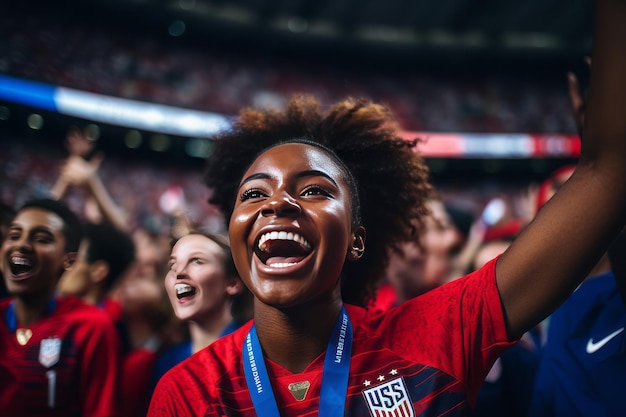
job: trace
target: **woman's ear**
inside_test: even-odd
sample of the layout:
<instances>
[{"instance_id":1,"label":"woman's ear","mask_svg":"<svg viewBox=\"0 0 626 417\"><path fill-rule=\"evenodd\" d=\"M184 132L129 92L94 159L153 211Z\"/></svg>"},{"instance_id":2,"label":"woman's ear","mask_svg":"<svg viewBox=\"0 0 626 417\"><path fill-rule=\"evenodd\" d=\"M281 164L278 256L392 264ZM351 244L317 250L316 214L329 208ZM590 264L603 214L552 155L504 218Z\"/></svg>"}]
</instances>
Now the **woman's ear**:
<instances>
[{"instance_id":1,"label":"woman's ear","mask_svg":"<svg viewBox=\"0 0 626 417\"><path fill-rule=\"evenodd\" d=\"M356 261L362 258L365 250L365 229L361 226L357 226L353 232L352 244L348 252L348 260L352 261Z\"/></svg>"},{"instance_id":2,"label":"woman's ear","mask_svg":"<svg viewBox=\"0 0 626 417\"><path fill-rule=\"evenodd\" d=\"M93 282L98 283L104 281L108 277L110 270L108 262L103 260L99 260L90 265L90 277Z\"/></svg>"},{"instance_id":3,"label":"woman's ear","mask_svg":"<svg viewBox=\"0 0 626 417\"><path fill-rule=\"evenodd\" d=\"M227 281L226 292L227 294L232 297L239 295L243 290L244 289L244 285L241 279L237 277L232 277Z\"/></svg>"}]
</instances>

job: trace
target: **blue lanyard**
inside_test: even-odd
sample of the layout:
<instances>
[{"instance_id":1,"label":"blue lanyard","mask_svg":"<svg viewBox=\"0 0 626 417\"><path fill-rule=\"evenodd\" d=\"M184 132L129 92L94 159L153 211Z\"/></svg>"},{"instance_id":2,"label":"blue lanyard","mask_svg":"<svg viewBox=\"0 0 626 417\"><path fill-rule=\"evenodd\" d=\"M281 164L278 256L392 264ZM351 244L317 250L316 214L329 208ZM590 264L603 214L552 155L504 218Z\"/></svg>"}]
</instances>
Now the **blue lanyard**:
<instances>
[{"instance_id":1,"label":"blue lanyard","mask_svg":"<svg viewBox=\"0 0 626 417\"><path fill-rule=\"evenodd\" d=\"M343 308L334 326L326 352L323 371L318 415L326 417L343 416L344 414L349 375L353 333L351 323L346 310ZM254 323L243 343L244 370L247 383L254 407L258 414L267 417L280 417L280 415L264 361L262 351Z\"/></svg>"}]
</instances>

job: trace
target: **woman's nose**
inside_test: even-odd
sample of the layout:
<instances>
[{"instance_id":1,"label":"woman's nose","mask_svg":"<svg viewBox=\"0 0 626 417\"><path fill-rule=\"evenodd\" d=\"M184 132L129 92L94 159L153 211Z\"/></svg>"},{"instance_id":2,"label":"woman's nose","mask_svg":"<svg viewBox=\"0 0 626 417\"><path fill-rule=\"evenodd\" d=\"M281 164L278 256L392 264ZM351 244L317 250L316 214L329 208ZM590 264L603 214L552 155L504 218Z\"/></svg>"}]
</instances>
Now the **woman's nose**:
<instances>
[{"instance_id":1,"label":"woman's nose","mask_svg":"<svg viewBox=\"0 0 626 417\"><path fill-rule=\"evenodd\" d=\"M268 216L274 215L279 216L294 216L300 214L302 209L300 205L288 194L285 193L283 194L276 195L269 199L266 204L261 211L261 215Z\"/></svg>"},{"instance_id":2,"label":"woman's nose","mask_svg":"<svg viewBox=\"0 0 626 417\"><path fill-rule=\"evenodd\" d=\"M169 268L167 272L168 275L173 275L176 279L180 279L184 274L185 267L177 262L178 263L173 263Z\"/></svg>"},{"instance_id":3,"label":"woman's nose","mask_svg":"<svg viewBox=\"0 0 626 417\"><path fill-rule=\"evenodd\" d=\"M176 278L177 279L181 279L186 277L187 276L186 271L186 266L174 266L173 269L174 274Z\"/></svg>"}]
</instances>

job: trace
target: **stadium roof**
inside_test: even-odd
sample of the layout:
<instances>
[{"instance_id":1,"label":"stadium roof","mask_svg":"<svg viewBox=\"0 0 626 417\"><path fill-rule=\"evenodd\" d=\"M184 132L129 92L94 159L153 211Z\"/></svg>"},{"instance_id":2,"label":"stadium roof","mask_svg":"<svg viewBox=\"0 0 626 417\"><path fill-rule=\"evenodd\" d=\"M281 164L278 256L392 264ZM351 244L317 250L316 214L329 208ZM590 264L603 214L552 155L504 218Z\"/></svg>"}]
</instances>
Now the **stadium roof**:
<instances>
[{"instance_id":1,"label":"stadium roof","mask_svg":"<svg viewBox=\"0 0 626 417\"><path fill-rule=\"evenodd\" d=\"M502 0L244 0L61 0L55 2L41 1L81 13L87 12L114 18L117 22L131 23L151 30L162 31L195 42L219 42L231 44L253 43L257 48L285 51L289 53L337 52L339 56L350 59L362 57L379 61L403 62L437 58L466 62L477 59L517 59L532 60L579 59L590 50L592 0L520 0L515 2Z\"/></svg>"}]
</instances>

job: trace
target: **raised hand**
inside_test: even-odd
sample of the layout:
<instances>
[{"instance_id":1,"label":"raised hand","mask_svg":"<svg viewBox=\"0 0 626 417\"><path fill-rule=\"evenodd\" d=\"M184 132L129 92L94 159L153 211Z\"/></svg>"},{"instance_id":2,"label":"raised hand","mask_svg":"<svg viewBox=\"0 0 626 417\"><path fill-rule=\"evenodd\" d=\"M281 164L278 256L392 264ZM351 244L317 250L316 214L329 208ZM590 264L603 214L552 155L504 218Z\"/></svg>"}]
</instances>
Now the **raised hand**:
<instances>
[{"instance_id":1,"label":"raised hand","mask_svg":"<svg viewBox=\"0 0 626 417\"><path fill-rule=\"evenodd\" d=\"M102 154L95 155L89 162L80 156L74 154L69 156L61 171L61 175L68 184L78 186L84 185L96 176L101 163L104 158Z\"/></svg>"},{"instance_id":2,"label":"raised hand","mask_svg":"<svg viewBox=\"0 0 626 417\"><path fill-rule=\"evenodd\" d=\"M587 97L587 91L581 91L578 78L572 71L567 73L568 88L573 115L579 134L582 133L586 108ZM586 56L585 61L590 68L591 65L591 58Z\"/></svg>"},{"instance_id":3,"label":"raised hand","mask_svg":"<svg viewBox=\"0 0 626 417\"><path fill-rule=\"evenodd\" d=\"M95 146L95 142L88 134L86 129L82 130L75 126L73 126L68 130L66 137L65 146L71 156L76 155L85 158L92 152Z\"/></svg>"}]
</instances>

